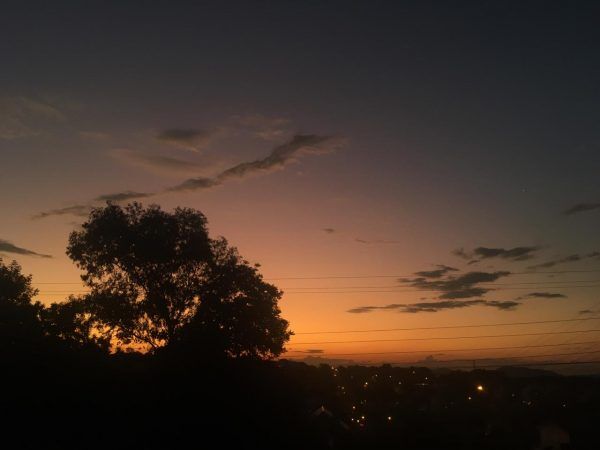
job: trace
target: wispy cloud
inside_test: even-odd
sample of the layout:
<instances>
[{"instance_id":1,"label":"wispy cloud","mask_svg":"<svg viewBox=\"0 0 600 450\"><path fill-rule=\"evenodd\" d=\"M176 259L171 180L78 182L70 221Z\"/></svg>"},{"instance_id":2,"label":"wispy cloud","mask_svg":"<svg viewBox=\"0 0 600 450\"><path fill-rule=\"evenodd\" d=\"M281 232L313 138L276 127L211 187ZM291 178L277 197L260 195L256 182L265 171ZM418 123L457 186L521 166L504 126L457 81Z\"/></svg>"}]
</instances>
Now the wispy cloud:
<instances>
[{"instance_id":1,"label":"wispy cloud","mask_svg":"<svg viewBox=\"0 0 600 450\"><path fill-rule=\"evenodd\" d=\"M121 192L100 195L87 204L78 204L60 208L48 210L37 214L30 217L34 220L44 219L49 217L56 216L71 215L81 217L87 217L93 209L95 204L107 202L114 202L116 203L124 201L151 197L156 194L150 193L144 193L132 191L125 191Z\"/></svg>"},{"instance_id":2,"label":"wispy cloud","mask_svg":"<svg viewBox=\"0 0 600 450\"><path fill-rule=\"evenodd\" d=\"M22 255L27 256L31 256L43 258L52 258L52 256L47 254L43 254L21 247L17 246L6 240L0 238L0 253L9 253Z\"/></svg>"},{"instance_id":3,"label":"wispy cloud","mask_svg":"<svg viewBox=\"0 0 600 450\"><path fill-rule=\"evenodd\" d=\"M354 307L347 312L357 314L371 313L378 311L393 311L405 313L437 312L445 310L460 309L475 306L482 306L495 308L504 311L512 311L522 304L520 300L535 298L542 299L551 299L566 298L565 294L546 292L532 292L512 300L488 300L482 297L493 289L481 284L489 283L510 275L509 271L482 272L476 271L455 275L458 269L444 265L437 265L435 270L426 270L415 272L416 278L400 278L399 282L424 291L439 291L440 293L435 300L412 303L396 303L380 306L367 305ZM514 252L506 258L517 257L528 252Z\"/></svg>"},{"instance_id":4,"label":"wispy cloud","mask_svg":"<svg viewBox=\"0 0 600 450\"><path fill-rule=\"evenodd\" d=\"M596 202L598 203L581 203L574 205L571 207L563 211L564 216L565 215L572 215L593 210L600 209L600 202Z\"/></svg>"},{"instance_id":5,"label":"wispy cloud","mask_svg":"<svg viewBox=\"0 0 600 450\"><path fill-rule=\"evenodd\" d=\"M336 233L336 229L332 228L323 228L322 231L328 234L332 234Z\"/></svg>"},{"instance_id":6,"label":"wispy cloud","mask_svg":"<svg viewBox=\"0 0 600 450\"><path fill-rule=\"evenodd\" d=\"M343 143L340 139L328 136L306 135L297 135L287 142L276 147L264 158L238 164L224 170L214 177L198 177L188 179L179 184L158 192L145 192L125 191L118 193L100 195L85 205L80 204L47 211L37 214L33 218L38 219L51 216L71 214L78 215L87 215L94 204L104 201L125 201L130 199L149 198L163 193L199 190L213 188L234 179L243 179L253 175L268 174L275 170L282 169L287 165L307 155L317 155L329 153L336 150Z\"/></svg>"},{"instance_id":7,"label":"wispy cloud","mask_svg":"<svg viewBox=\"0 0 600 450\"><path fill-rule=\"evenodd\" d=\"M171 192L205 189L220 185L232 179L241 179L252 175L269 173L275 170L282 169L288 164L295 161L304 156L312 154L325 154L334 151L340 144L339 140L333 137L312 135L296 135L289 141L276 147L264 158L248 162L244 162L233 166L223 171L214 178L200 177L189 179L169 189Z\"/></svg>"},{"instance_id":8,"label":"wispy cloud","mask_svg":"<svg viewBox=\"0 0 600 450\"><path fill-rule=\"evenodd\" d=\"M52 105L46 102L25 97L20 97L6 97L0 98L0 139L10 140L34 136L40 133L40 130L50 122L62 122L66 120L66 116L58 109Z\"/></svg>"},{"instance_id":9,"label":"wispy cloud","mask_svg":"<svg viewBox=\"0 0 600 450\"><path fill-rule=\"evenodd\" d=\"M485 303L485 307L486 306L494 307L501 310L510 311L514 310L518 305L519 307L520 303L516 301L512 300L504 301L491 300L487 300Z\"/></svg>"},{"instance_id":10,"label":"wispy cloud","mask_svg":"<svg viewBox=\"0 0 600 450\"><path fill-rule=\"evenodd\" d=\"M323 354L325 350L321 349L307 349L305 350L295 350L296 353L317 354Z\"/></svg>"},{"instance_id":11,"label":"wispy cloud","mask_svg":"<svg viewBox=\"0 0 600 450\"><path fill-rule=\"evenodd\" d=\"M382 309L382 307L372 306L360 306L348 310L347 312L357 314L368 313L376 311L380 309Z\"/></svg>"},{"instance_id":12,"label":"wispy cloud","mask_svg":"<svg viewBox=\"0 0 600 450\"><path fill-rule=\"evenodd\" d=\"M559 293L541 292L534 292L527 294L518 298L518 299L537 298L551 299L560 298L567 298L567 296L563 294Z\"/></svg>"},{"instance_id":13,"label":"wispy cloud","mask_svg":"<svg viewBox=\"0 0 600 450\"><path fill-rule=\"evenodd\" d=\"M444 278L436 279L420 276L416 278L405 278L399 279L399 282L423 290L435 290L441 292L439 299L455 299L479 297L492 290L486 287L479 286L480 283L486 283L495 281L502 277L510 275L509 271L497 271L495 272L470 272L457 276L447 276Z\"/></svg>"},{"instance_id":14,"label":"wispy cloud","mask_svg":"<svg viewBox=\"0 0 600 450\"><path fill-rule=\"evenodd\" d=\"M479 247L470 252L466 251L462 248L453 251L453 254L467 260L471 260L470 264L477 262L480 260L494 258L500 258L515 261L521 261L533 258L540 247L534 246L521 246L508 249L501 248Z\"/></svg>"},{"instance_id":15,"label":"wispy cloud","mask_svg":"<svg viewBox=\"0 0 600 450\"><path fill-rule=\"evenodd\" d=\"M355 242L363 244L371 245L372 244L398 244L402 242L397 240L376 239L367 239L357 238L356 237Z\"/></svg>"},{"instance_id":16,"label":"wispy cloud","mask_svg":"<svg viewBox=\"0 0 600 450\"><path fill-rule=\"evenodd\" d=\"M458 301L450 300L434 302L422 302L409 304L400 309L400 312L410 313L433 312L437 312L445 310L458 309L479 305L484 305L486 301L479 299L477 300L466 300Z\"/></svg>"},{"instance_id":17,"label":"wispy cloud","mask_svg":"<svg viewBox=\"0 0 600 450\"><path fill-rule=\"evenodd\" d=\"M447 310L460 309L475 306L484 306L493 307L502 310L512 310L521 304L515 301L503 301L493 300L475 299L473 300L449 300L429 302L421 302L405 304L392 304L381 306L361 306L350 309L346 312L357 314L371 313L377 311L394 311L402 313L408 313L437 312Z\"/></svg>"},{"instance_id":18,"label":"wispy cloud","mask_svg":"<svg viewBox=\"0 0 600 450\"><path fill-rule=\"evenodd\" d=\"M217 159L206 157L197 158L193 161L153 153L143 152L124 148L110 150L109 155L115 159L129 165L135 166L160 175L190 175L205 171L213 170L218 163Z\"/></svg>"},{"instance_id":19,"label":"wispy cloud","mask_svg":"<svg viewBox=\"0 0 600 450\"><path fill-rule=\"evenodd\" d=\"M564 264L577 262L588 259L600 258L600 252L596 251L587 254L582 255L578 254L574 254L561 258L534 265L526 267L531 270L535 270L541 268L549 268Z\"/></svg>"},{"instance_id":20,"label":"wispy cloud","mask_svg":"<svg viewBox=\"0 0 600 450\"><path fill-rule=\"evenodd\" d=\"M150 193L146 193L131 191L125 191L116 193L100 195L93 200L95 202L120 202L125 201L145 198L154 196L156 194Z\"/></svg>"},{"instance_id":21,"label":"wispy cloud","mask_svg":"<svg viewBox=\"0 0 600 450\"><path fill-rule=\"evenodd\" d=\"M180 148L186 149L194 151L198 151L206 146L217 135L217 130L206 130L190 128L174 128L161 131L156 137L158 140Z\"/></svg>"},{"instance_id":22,"label":"wispy cloud","mask_svg":"<svg viewBox=\"0 0 600 450\"><path fill-rule=\"evenodd\" d=\"M89 205L77 204L78 205L73 205L62 208L48 210L37 214L32 216L32 219L42 219L53 216L72 215L82 217L88 216L92 208L93 207Z\"/></svg>"},{"instance_id":23,"label":"wispy cloud","mask_svg":"<svg viewBox=\"0 0 600 450\"><path fill-rule=\"evenodd\" d=\"M427 278L439 278L445 275L449 272L454 271L458 271L458 269L449 266L443 265L437 265L438 269L434 270L426 271L420 271L415 273L416 276Z\"/></svg>"},{"instance_id":24,"label":"wispy cloud","mask_svg":"<svg viewBox=\"0 0 600 450\"><path fill-rule=\"evenodd\" d=\"M280 117L268 117L261 114L249 114L251 115L237 116L233 118L234 125L249 128L251 129L254 136L269 141L276 141L282 139L287 133L287 127L291 120Z\"/></svg>"}]
</instances>

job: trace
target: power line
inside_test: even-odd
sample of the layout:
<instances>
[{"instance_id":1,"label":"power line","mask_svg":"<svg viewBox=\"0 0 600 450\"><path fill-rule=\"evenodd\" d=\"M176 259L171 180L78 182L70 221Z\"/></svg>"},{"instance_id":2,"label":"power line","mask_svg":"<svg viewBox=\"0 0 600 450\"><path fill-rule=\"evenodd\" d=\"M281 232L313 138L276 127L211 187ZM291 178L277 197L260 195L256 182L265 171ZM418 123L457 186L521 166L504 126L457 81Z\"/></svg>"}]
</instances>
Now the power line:
<instances>
[{"instance_id":1,"label":"power line","mask_svg":"<svg viewBox=\"0 0 600 450\"><path fill-rule=\"evenodd\" d=\"M283 294L292 295L300 294L304 295L313 294L344 294L367 293L393 293L416 292L443 292L443 289L406 289L401 286L398 286L399 289L385 290L351 290L329 291L306 291L286 292ZM591 288L600 287L600 284L590 285L572 284L568 284L568 282L563 282L563 284L558 286L550 286L542 285L515 287L503 287L499 289L489 289L494 291L517 290L546 289L562 289L585 288ZM64 293L84 293L91 292L88 290L40 290L40 293L48 294L53 293L57 294ZM516 286L511 284L498 285L499 286ZM348 289L342 286L337 289ZM492 286L497 286L489 284L484 287ZM599 280L595 280L592 282L598 282ZM307 287L302 289L312 289Z\"/></svg>"},{"instance_id":2,"label":"power line","mask_svg":"<svg viewBox=\"0 0 600 450\"><path fill-rule=\"evenodd\" d=\"M306 276L298 277L283 277L263 278L267 281L294 280L311 280L334 279L358 279L381 278L406 278L415 276L415 273L407 275L363 275L341 276L318 276L310 277ZM511 275L524 275L547 274L587 273L600 273L600 270L564 270L562 271L529 271L511 272ZM36 285L40 285L57 284L61 285L74 284L82 284L82 282L37 282Z\"/></svg>"},{"instance_id":3,"label":"power line","mask_svg":"<svg viewBox=\"0 0 600 450\"><path fill-rule=\"evenodd\" d=\"M560 331L558 330L566 331L565 328L566 328L571 330L582 322L578 322L572 321L574 322L566 322L554 327L554 331ZM551 338L551 336L543 336L530 340L529 340L528 344L538 344L542 343L547 342L547 340ZM593 311L600 304L600 300L594 304ZM574 316L573 319L577 318L577 316Z\"/></svg>"},{"instance_id":4,"label":"power line","mask_svg":"<svg viewBox=\"0 0 600 450\"><path fill-rule=\"evenodd\" d=\"M473 339L508 337L539 336L544 335L569 334L595 332L600 332L600 329L592 329L590 330L581 330L571 331L553 332L531 333L502 334L498 335L485 335L463 336L449 336L439 337L417 338L389 339L360 340L338 341L326 341L304 342L294 343L294 345L312 345L335 344L360 343L383 342L393 342L416 341L441 340Z\"/></svg>"},{"instance_id":5,"label":"power line","mask_svg":"<svg viewBox=\"0 0 600 450\"><path fill-rule=\"evenodd\" d=\"M358 279L381 278L403 278L415 276L415 273L407 275L377 275L343 276L335 276L293 277L264 278L268 281L293 280L310 280L333 279ZM548 274L584 273L599 273L600 270L566 270L562 271L529 271L511 272L511 275Z\"/></svg>"},{"instance_id":6,"label":"power line","mask_svg":"<svg viewBox=\"0 0 600 450\"><path fill-rule=\"evenodd\" d=\"M407 289L403 290L399 289L397 290L361 290L339 291L332 291L288 292L285 295L295 295L302 294L300 295L321 294L345 294L368 293L393 293L416 292L437 292L444 291L441 289ZM590 288L595 288L600 287L600 284L596 285L575 285L553 286L536 286L536 288L541 289L549 288L556 289ZM490 289L494 291L517 290L530 290L534 287L529 286L527 287L507 287L499 289Z\"/></svg>"},{"instance_id":7,"label":"power line","mask_svg":"<svg viewBox=\"0 0 600 450\"><path fill-rule=\"evenodd\" d=\"M321 286L299 287L300 286L292 287L280 287L281 290L308 289L367 289L390 288L401 288L406 286L395 284L393 285L363 285L351 286ZM504 286L527 285L539 285L541 281L537 281L533 282L523 282L501 283L481 282L476 284L488 286ZM594 279L592 280L581 280L543 281L544 284L558 284L581 283L596 283L600 282L600 279Z\"/></svg>"},{"instance_id":8,"label":"power line","mask_svg":"<svg viewBox=\"0 0 600 450\"><path fill-rule=\"evenodd\" d=\"M331 357L332 356L350 356L373 355L398 354L436 353L449 352L478 351L503 350L554 347L576 345L598 344L600 341L596 340L594 341L589 341L565 343L532 345L516 346L492 347L469 348L451 349L431 349L425 350L403 351L366 352L334 353L319 353L314 355ZM306 355L307 353L301 350L289 350L289 352L299 352Z\"/></svg>"},{"instance_id":9,"label":"power line","mask_svg":"<svg viewBox=\"0 0 600 450\"><path fill-rule=\"evenodd\" d=\"M500 326L528 325L539 324L587 321L600 319L600 317L590 317L586 318L566 319L516 322L502 323L482 324L462 325L453 325L447 326L425 327L396 328L380 329L354 330L326 331L300 332L295 332L294 335L334 334L361 333L381 332L402 331L425 330L450 329L467 328L493 327Z\"/></svg>"}]
</instances>

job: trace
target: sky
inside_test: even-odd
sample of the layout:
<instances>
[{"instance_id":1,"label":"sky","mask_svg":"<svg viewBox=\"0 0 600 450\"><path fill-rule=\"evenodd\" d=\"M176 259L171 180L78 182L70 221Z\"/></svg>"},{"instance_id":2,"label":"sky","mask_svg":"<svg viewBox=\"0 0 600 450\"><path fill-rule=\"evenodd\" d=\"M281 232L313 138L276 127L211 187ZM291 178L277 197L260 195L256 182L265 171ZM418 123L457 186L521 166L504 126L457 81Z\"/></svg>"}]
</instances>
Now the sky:
<instances>
[{"instance_id":1,"label":"sky","mask_svg":"<svg viewBox=\"0 0 600 450\"><path fill-rule=\"evenodd\" d=\"M600 342L599 324L591 318L600 310L600 87L600 34L594 2L337 2L333 1L181 2L24 2L8 2L0 18L0 204L0 253L6 262L15 258L32 277L44 303L60 301L70 293L81 293L78 271L65 254L68 233L84 221L89 208L109 200L196 208L207 215L212 236L225 236L249 261L260 262L263 275L285 292L280 306L294 333L287 356L381 362L571 354L591 359ZM455 326L575 319L579 320L484 328L438 328ZM399 328L427 328L379 332L303 334L326 331L363 331ZM478 348L533 347L501 350L472 350Z\"/></svg>"}]
</instances>

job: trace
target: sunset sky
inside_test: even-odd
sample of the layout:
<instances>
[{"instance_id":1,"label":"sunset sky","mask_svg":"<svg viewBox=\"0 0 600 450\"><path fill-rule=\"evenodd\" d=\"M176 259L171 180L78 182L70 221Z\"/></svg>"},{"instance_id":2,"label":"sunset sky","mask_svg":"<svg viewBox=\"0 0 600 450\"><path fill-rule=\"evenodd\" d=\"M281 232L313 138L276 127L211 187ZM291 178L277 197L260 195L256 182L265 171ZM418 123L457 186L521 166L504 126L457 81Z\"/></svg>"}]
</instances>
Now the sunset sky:
<instances>
[{"instance_id":1,"label":"sunset sky","mask_svg":"<svg viewBox=\"0 0 600 450\"><path fill-rule=\"evenodd\" d=\"M83 290L78 271L65 254L68 233L81 224L90 208L108 200L197 208L207 215L212 236L225 236L250 262L260 262L263 275L285 292L280 306L295 335L289 343L290 357L312 356L368 362L552 355L541 359L559 360L567 353L590 359L600 343L600 322L592 319L499 327L433 329L437 327L592 318L600 310L600 68L598 6L566 3L446 2L223 1L174 6L169 2L74 2L14 3L0 14L0 254L5 261L16 259L34 278L41 302L50 303ZM386 330L399 328L431 328L419 330L316 334L309 332ZM515 336L428 340L424 338L505 335ZM476 350L529 345L528 349Z\"/></svg>"}]
</instances>

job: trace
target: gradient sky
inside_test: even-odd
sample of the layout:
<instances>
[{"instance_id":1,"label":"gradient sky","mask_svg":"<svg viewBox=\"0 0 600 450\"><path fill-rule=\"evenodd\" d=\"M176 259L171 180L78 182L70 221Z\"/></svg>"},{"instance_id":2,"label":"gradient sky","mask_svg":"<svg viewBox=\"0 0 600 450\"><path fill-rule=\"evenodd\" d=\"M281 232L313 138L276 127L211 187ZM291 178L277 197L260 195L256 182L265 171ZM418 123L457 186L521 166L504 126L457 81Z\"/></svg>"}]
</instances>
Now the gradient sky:
<instances>
[{"instance_id":1,"label":"gradient sky","mask_svg":"<svg viewBox=\"0 0 600 450\"><path fill-rule=\"evenodd\" d=\"M286 2L64 2L8 2L0 18L0 210L0 252L6 260L16 259L31 274L44 302L59 301L70 292L80 292L79 273L64 253L69 232L84 220L80 214L55 214L76 204L79 213L105 195L143 193L142 203L194 207L207 214L212 234L225 236L251 261L261 263L263 274L286 292L280 306L295 332L421 327L583 318L600 308L600 197L600 30L597 25L598 5L561 2ZM312 342L587 330L599 325L590 321L535 326L356 334L294 336L288 348L330 354L556 344L600 340L600 333L461 340L324 344ZM414 272L435 270L439 264L454 267L438 279L448 282L469 272L512 272L498 277L492 292L458 298L438 312L415 310L415 303L441 304L444 294L397 278L415 278ZM517 355L516 351L474 351L458 353L431 352L418 355L354 355L338 357L362 361L413 361L428 355L441 358ZM582 351L595 346L524 349L519 355ZM180 190L186 179L203 188ZM452 253L462 247L466 258ZM394 304L386 309L362 308ZM574 272L514 274L520 272Z\"/></svg>"}]
</instances>

